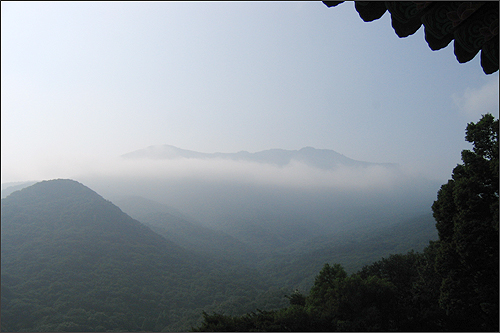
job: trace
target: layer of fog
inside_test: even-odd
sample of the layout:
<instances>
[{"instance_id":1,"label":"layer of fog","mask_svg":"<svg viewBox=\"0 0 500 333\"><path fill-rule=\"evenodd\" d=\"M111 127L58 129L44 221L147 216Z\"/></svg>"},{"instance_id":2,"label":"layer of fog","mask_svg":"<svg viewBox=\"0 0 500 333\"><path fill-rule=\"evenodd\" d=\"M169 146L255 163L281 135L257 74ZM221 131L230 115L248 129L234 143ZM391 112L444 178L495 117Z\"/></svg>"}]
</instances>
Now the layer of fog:
<instances>
[{"instance_id":1,"label":"layer of fog","mask_svg":"<svg viewBox=\"0 0 500 333\"><path fill-rule=\"evenodd\" d=\"M251 184L275 185L293 188L331 188L357 190L390 189L398 186L407 176L399 169L376 164L364 167L351 167L340 165L333 169L328 170L311 167L302 162L293 160L288 164L281 167L276 165L256 162L228 160L224 159L202 159L180 158L163 160L143 159L136 160L118 159L110 160L107 164L93 165L91 169L87 169L86 172L101 177L119 177L143 179L170 180L188 179L213 182L224 181L234 181Z\"/></svg>"},{"instance_id":2,"label":"layer of fog","mask_svg":"<svg viewBox=\"0 0 500 333\"><path fill-rule=\"evenodd\" d=\"M429 212L440 185L407 173L396 167L377 165L358 167L339 166L328 170L312 167L300 162L294 161L282 167L270 164L217 159L129 160L118 158L90 166L74 178L109 199L130 196L140 196L172 207L207 225L228 231L250 225L268 228L297 230L315 235L330 231L340 226L353 228L372 223L388 223L400 217Z\"/></svg>"}]
</instances>

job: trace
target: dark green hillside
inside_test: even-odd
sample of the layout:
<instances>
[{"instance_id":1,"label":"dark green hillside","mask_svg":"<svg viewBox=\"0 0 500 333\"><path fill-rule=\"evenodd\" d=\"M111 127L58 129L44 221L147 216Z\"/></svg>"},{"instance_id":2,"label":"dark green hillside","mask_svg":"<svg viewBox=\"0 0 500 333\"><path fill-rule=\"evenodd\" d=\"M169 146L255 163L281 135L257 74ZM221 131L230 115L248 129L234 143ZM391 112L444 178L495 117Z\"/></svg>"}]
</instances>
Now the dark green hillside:
<instances>
[{"instance_id":1,"label":"dark green hillside","mask_svg":"<svg viewBox=\"0 0 500 333\"><path fill-rule=\"evenodd\" d=\"M341 263L348 273L353 273L365 266L391 254L405 253L411 250L420 251L432 240L437 240L437 232L432 214L429 214L407 219L388 226L379 227L375 225L368 228L360 228L356 230L345 230L315 238L287 248L263 261L260 267L266 275L272 276L275 280L279 280L282 285L293 289L308 290L313 284L315 275L325 263Z\"/></svg>"},{"instance_id":2,"label":"dark green hillside","mask_svg":"<svg viewBox=\"0 0 500 333\"><path fill-rule=\"evenodd\" d=\"M345 230L341 229L335 233L330 233L301 242L296 241L286 248L274 249L284 243L291 243L283 238L283 234L294 232L291 222L281 228L269 224L261 226L250 221L240 225L237 232L245 242L236 239L220 231L213 230L194 222L189 222L182 218L175 212L170 213L170 208L149 200L135 197L117 201L122 209L166 238L188 249L217 258L235 260L243 264L258 268L267 277L272 277L272 283L278 288L284 288L306 290L310 288L314 280L314 275L327 262L337 262L342 264L350 274L364 266L391 254L404 253L410 250L420 251L432 240L437 239L437 230L431 213L411 218L397 218L375 222L369 227ZM307 232L297 228L296 232L303 235ZM315 228L303 222L302 229L309 227ZM270 248L264 244L274 244L274 248ZM256 248L256 251L248 251L248 248ZM233 227L239 226L235 223Z\"/></svg>"},{"instance_id":3,"label":"dark green hillside","mask_svg":"<svg viewBox=\"0 0 500 333\"><path fill-rule=\"evenodd\" d=\"M111 203L80 183L70 180L54 180L39 183L14 193L2 200L1 223L2 287L1 318L3 331L98 331L185 330L198 321L204 309L236 313L253 310L255 296L268 288L259 275L251 271L218 263L196 255L167 240L127 215ZM272 307L276 297L271 300L260 298Z\"/></svg>"}]
</instances>

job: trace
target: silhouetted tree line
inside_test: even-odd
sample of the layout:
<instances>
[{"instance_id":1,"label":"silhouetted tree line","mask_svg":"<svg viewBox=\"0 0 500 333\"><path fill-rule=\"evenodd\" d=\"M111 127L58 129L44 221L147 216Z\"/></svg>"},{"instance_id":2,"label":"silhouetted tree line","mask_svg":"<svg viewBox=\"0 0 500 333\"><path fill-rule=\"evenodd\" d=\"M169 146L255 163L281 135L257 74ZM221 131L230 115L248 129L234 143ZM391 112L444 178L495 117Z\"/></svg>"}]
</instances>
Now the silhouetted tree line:
<instances>
[{"instance_id":1,"label":"silhouetted tree line","mask_svg":"<svg viewBox=\"0 0 500 333\"><path fill-rule=\"evenodd\" d=\"M209 314L204 312L204 321L193 331L499 331L499 325L499 240L498 235L499 174L498 143L499 125L492 115L486 113L478 123L469 123L466 129L466 141L473 143L473 151L466 150L462 151L462 162L453 171L451 179L441 187L432 208L440 240L429 243L422 253L411 251L406 254L392 255L365 267L349 276L339 264L326 264L316 277L314 284L307 296L297 291L288 297L290 305L282 309L271 311L258 311L239 316L233 316L217 313Z\"/></svg>"}]
</instances>

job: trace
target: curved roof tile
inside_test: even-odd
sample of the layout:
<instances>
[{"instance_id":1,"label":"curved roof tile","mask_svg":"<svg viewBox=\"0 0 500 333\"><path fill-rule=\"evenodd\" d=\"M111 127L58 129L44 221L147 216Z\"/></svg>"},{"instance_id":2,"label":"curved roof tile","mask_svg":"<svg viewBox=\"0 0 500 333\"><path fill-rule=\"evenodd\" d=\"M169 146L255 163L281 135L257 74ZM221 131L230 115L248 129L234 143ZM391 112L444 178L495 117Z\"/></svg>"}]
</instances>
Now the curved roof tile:
<instances>
[{"instance_id":1,"label":"curved roof tile","mask_svg":"<svg viewBox=\"0 0 500 333\"><path fill-rule=\"evenodd\" d=\"M454 52L459 63L464 63L470 61L481 51L481 65L485 74L491 74L499 70L499 38L498 34L499 28L499 1L469 1L465 2L453 1L410 1L355 1L355 7L363 21L368 22L379 19L388 10L391 15L392 26L399 37L406 37L415 33L424 24L425 39L431 50L438 50L445 47L454 39ZM334 7L344 1L322 1L327 7Z\"/></svg>"}]
</instances>

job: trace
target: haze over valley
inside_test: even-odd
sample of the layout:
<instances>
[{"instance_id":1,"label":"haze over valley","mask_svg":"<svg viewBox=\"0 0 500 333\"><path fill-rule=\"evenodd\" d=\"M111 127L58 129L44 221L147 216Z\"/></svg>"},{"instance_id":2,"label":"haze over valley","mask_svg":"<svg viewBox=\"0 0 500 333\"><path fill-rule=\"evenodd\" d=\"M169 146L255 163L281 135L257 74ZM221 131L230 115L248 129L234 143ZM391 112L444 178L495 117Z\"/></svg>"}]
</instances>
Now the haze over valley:
<instances>
[{"instance_id":1,"label":"haze over valley","mask_svg":"<svg viewBox=\"0 0 500 333\"><path fill-rule=\"evenodd\" d=\"M499 77L492 57L497 57L498 9L493 2L342 2L332 8L321 2L3 2L2 6L1 219L1 331L180 331L195 330L230 331L406 331L463 330L461 326L498 330L498 301L489 298L498 291L498 267L488 262L498 254L498 162ZM401 39L392 6L412 16L448 11L447 20L474 11L487 20L478 37L487 52L458 56L447 34L438 51L431 47L425 25ZM386 14L368 23L360 11L367 9ZM466 25L454 20L454 36Z\"/></svg>"},{"instance_id":2,"label":"haze over valley","mask_svg":"<svg viewBox=\"0 0 500 333\"><path fill-rule=\"evenodd\" d=\"M130 195L143 197L179 210L202 224L227 232L238 238L246 237L264 230L279 237L283 246L304 238L312 237L341 229L350 229L371 224L389 224L393 219L429 213L439 185L424 178L407 174L396 165L355 161L332 150L320 150L309 147L296 151L276 149L254 153L215 154L204 154L169 146L156 146L130 153L118 158L114 168L90 175L81 175L75 178L111 199Z\"/></svg>"},{"instance_id":3,"label":"haze over valley","mask_svg":"<svg viewBox=\"0 0 500 333\"><path fill-rule=\"evenodd\" d=\"M284 295L295 289L306 290L311 287L316 273L327 262L340 262L351 272L390 254L422 249L437 234L426 201L425 188L399 175L397 166L358 162L331 151L307 148L297 152L276 150L255 155L266 155L266 161L258 161L245 155L245 161L238 160L234 155L224 156L182 157L169 155L164 161L145 155L138 159L143 172L138 176L93 174L78 178L87 186L72 180L53 180L36 183L4 184L2 188L2 259L3 303L8 314L5 328L12 329L70 330L97 325L76 317L71 298L59 298L55 305L47 305L35 296L25 300L26 306L50 313L65 313L71 322L62 323L56 316L38 314L22 324L13 318L15 295L24 293L24 284L18 284L25 277L15 267L25 260L23 272L33 275L26 283L36 284L38 268L49 282L46 287L54 288L59 278L71 282L69 266L60 266L69 260L80 266L80 274L98 276L105 274L126 287L128 279L141 279L139 275L151 270L148 286L140 287L159 308L155 310L145 305L129 319L122 318L101 302L105 299L123 314L133 311L127 303L120 303L122 291L113 291L114 301L96 296L86 297L81 312L90 318L100 313L109 319L96 321L101 329L119 327L135 330L184 330L200 322L202 311L219 311L237 315L258 309L276 309L287 305ZM370 178L363 173L381 172L391 179L391 185L345 188L350 180L362 185L359 181L345 179L337 184L335 172L339 171L345 175ZM106 283L95 285L95 279L88 276L88 283L81 287L87 295L108 295ZM310 186L294 179L305 172L316 173L317 183ZM26 251L32 252L45 263L41 266L26 259ZM288 174L277 182L265 183L281 170ZM90 259L93 247L104 254L97 262ZM177 269L160 268L155 262L165 260ZM215 165L226 171L235 165L238 170L227 177ZM133 260L135 273L128 277L129 264L121 260ZM63 257L51 257L56 249L65 249ZM79 282L66 290L77 296ZM304 151L315 157L295 161ZM222 289L218 284L228 279L235 282ZM252 170L259 170L252 183L248 179ZM194 304L183 303L183 297L194 297ZM191 288L190 296L178 292L183 288ZM50 276L51 271L62 271L60 277ZM172 301L181 308L161 305ZM183 170L183 177L175 176L174 170ZM161 295L161 288L172 289L170 293ZM209 295L219 289L215 302ZM24 234L33 234L34 240L25 239ZM94 189L110 201L105 200L89 188ZM180 165L192 167L187 173ZM156 253L145 257L152 247ZM409 195L404 201L397 198L402 195ZM415 205L408 205L407 200L414 200ZM413 183L414 187L398 188Z\"/></svg>"},{"instance_id":4,"label":"haze over valley","mask_svg":"<svg viewBox=\"0 0 500 333\"><path fill-rule=\"evenodd\" d=\"M353 264L347 259L340 260L350 269L355 270L381 256L411 248L420 249L436 235L430 209L440 184L407 173L395 164L357 161L331 150L308 147L298 150L275 149L253 153L200 153L167 145L150 147L122 155L109 164L96 165L86 174L75 175L74 179L91 188L118 206L126 213L148 226L154 231L185 248L251 265L262 265L262 258L299 251L300 255L318 250L324 251L334 243L347 239L360 240L398 225L407 226L408 221L421 221L427 229L416 242L398 241L381 252L374 251ZM305 289L311 282L311 276L302 276L296 282ZM13 190L21 188L22 184L2 189L2 198ZM315 255L314 268L318 268L327 257Z\"/></svg>"}]
</instances>

